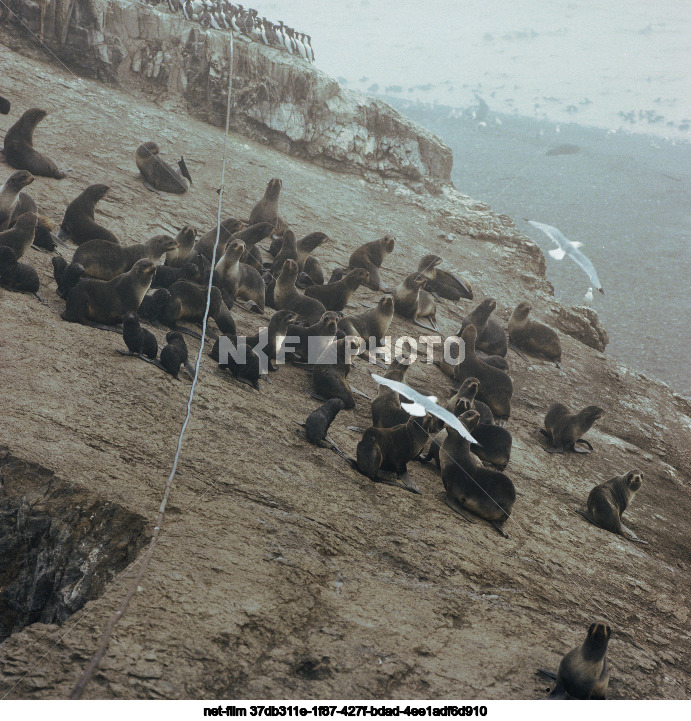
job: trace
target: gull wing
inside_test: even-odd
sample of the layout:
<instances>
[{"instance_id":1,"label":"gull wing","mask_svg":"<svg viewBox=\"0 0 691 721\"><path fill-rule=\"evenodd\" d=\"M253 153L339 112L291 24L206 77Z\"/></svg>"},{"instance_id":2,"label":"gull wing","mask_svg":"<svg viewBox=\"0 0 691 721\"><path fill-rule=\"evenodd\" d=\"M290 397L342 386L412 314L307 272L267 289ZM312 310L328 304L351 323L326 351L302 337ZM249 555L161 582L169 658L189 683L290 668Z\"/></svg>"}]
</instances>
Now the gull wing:
<instances>
[{"instance_id":1,"label":"gull wing","mask_svg":"<svg viewBox=\"0 0 691 721\"><path fill-rule=\"evenodd\" d=\"M567 255L573 259L575 263L581 267L588 276L595 288L602 293L604 293L595 269L592 263L587 256L580 251L572 247L567 251Z\"/></svg>"},{"instance_id":2,"label":"gull wing","mask_svg":"<svg viewBox=\"0 0 691 721\"><path fill-rule=\"evenodd\" d=\"M566 249L570 242L563 234L560 230L555 227L535 221L527 220L528 223L540 230L550 238L559 248Z\"/></svg>"},{"instance_id":3,"label":"gull wing","mask_svg":"<svg viewBox=\"0 0 691 721\"><path fill-rule=\"evenodd\" d=\"M384 385L396 391L409 400L421 406L429 413L435 416L454 429L464 438L471 443L480 445L472 436L464 425L451 412L440 406L430 398L416 391L406 384L390 379L385 378L376 374L371 374L372 379L379 384Z\"/></svg>"}]
</instances>

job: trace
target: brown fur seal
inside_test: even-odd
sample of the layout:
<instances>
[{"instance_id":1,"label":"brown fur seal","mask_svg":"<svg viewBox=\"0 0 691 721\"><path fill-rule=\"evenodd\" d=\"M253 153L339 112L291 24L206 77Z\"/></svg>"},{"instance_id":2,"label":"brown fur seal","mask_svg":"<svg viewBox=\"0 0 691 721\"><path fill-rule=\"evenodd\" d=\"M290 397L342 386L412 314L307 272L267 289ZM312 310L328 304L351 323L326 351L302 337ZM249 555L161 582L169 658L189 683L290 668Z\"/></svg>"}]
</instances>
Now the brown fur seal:
<instances>
[{"instance_id":1,"label":"brown fur seal","mask_svg":"<svg viewBox=\"0 0 691 721\"><path fill-rule=\"evenodd\" d=\"M455 393L445 405L446 409L453 413L458 401L463 398L467 399L470 403L470 408L476 410L480 413L480 419L479 424L493 425L494 419L492 412L486 404L476 398L478 392L480 388L480 381L472 376L465 379Z\"/></svg>"},{"instance_id":2,"label":"brown fur seal","mask_svg":"<svg viewBox=\"0 0 691 721\"><path fill-rule=\"evenodd\" d=\"M522 302L517 305L508 323L509 339L512 348L525 359L520 351L524 349L528 354L552 360L559 365L561 359L561 347L558 335L554 330L543 324L528 317L531 310L530 303Z\"/></svg>"},{"instance_id":3,"label":"brown fur seal","mask_svg":"<svg viewBox=\"0 0 691 721\"><path fill-rule=\"evenodd\" d=\"M156 359L158 352L158 345L155 335L148 330L141 327L139 317L136 312L130 311L123 316L123 339L128 349L127 351L118 351L124 355L136 355L141 358L146 355L149 359Z\"/></svg>"},{"instance_id":4,"label":"brown fur seal","mask_svg":"<svg viewBox=\"0 0 691 721\"><path fill-rule=\"evenodd\" d=\"M324 285L325 281L324 271L319 260L313 255L311 255L306 258L303 271L304 273L314 285Z\"/></svg>"},{"instance_id":5,"label":"brown fur seal","mask_svg":"<svg viewBox=\"0 0 691 721\"><path fill-rule=\"evenodd\" d=\"M311 255L315 249L328 240L328 236L322 232L314 232L305 236L296 242L297 259L300 272L306 271L306 265L309 260L317 260Z\"/></svg>"},{"instance_id":6,"label":"brown fur seal","mask_svg":"<svg viewBox=\"0 0 691 721\"><path fill-rule=\"evenodd\" d=\"M32 244L34 240L38 218L37 213L29 212L20 216L11 228L0 233L0 247L9 247L14 251L17 261L21 258Z\"/></svg>"},{"instance_id":7,"label":"brown fur seal","mask_svg":"<svg viewBox=\"0 0 691 721\"><path fill-rule=\"evenodd\" d=\"M489 407L496 419L505 420L510 417L513 384L510 376L503 371L485 363L476 356L475 349L476 331L475 326L471 324L464 329L461 338L465 345L465 356L463 361L455 367L454 375L457 382L462 382L467 378L473 377L479 379L480 387L477 397Z\"/></svg>"},{"instance_id":8,"label":"brown fur seal","mask_svg":"<svg viewBox=\"0 0 691 721\"><path fill-rule=\"evenodd\" d=\"M270 272L273 278L277 279L283 267L284 262L291 259L297 262L298 256L295 234L290 230L286 230L282 238L282 243L280 251L276 256L271 266Z\"/></svg>"},{"instance_id":9,"label":"brown fur seal","mask_svg":"<svg viewBox=\"0 0 691 721\"><path fill-rule=\"evenodd\" d=\"M376 307L354 316L349 316L340 320L337 327L348 335L358 336L368 343L370 338L375 338L377 346L387 333L394 314L394 301L392 297L382 297Z\"/></svg>"},{"instance_id":10,"label":"brown fur seal","mask_svg":"<svg viewBox=\"0 0 691 721\"><path fill-rule=\"evenodd\" d=\"M363 268L369 272L369 279L367 284L370 289L383 292L392 292L382 286L379 271L386 256L394 250L395 244L395 238L391 235L386 235L380 239L363 244L352 253L349 260L349 269Z\"/></svg>"},{"instance_id":11,"label":"brown fur seal","mask_svg":"<svg viewBox=\"0 0 691 721\"><path fill-rule=\"evenodd\" d=\"M159 157L160 149L156 142L149 141L140 145L135 152L135 162L144 180L144 185L150 190L181 194L185 193L192 185L184 163L184 159L178 162L178 168L174 169L166 163Z\"/></svg>"},{"instance_id":12,"label":"brown fur seal","mask_svg":"<svg viewBox=\"0 0 691 721\"><path fill-rule=\"evenodd\" d=\"M350 358L346 359L345 339L336 340L336 363L331 363L333 351L331 347L326 349L322 358L318 359L312 373L313 386L317 395L321 399L328 400L332 398L340 398L344 403L344 409L351 409L355 407L355 401L353 393L347 381L347 377L351 369L351 363Z\"/></svg>"},{"instance_id":13,"label":"brown fur seal","mask_svg":"<svg viewBox=\"0 0 691 721\"><path fill-rule=\"evenodd\" d=\"M311 286L305 289L305 295L309 297L315 298L321 302L327 310L334 311L342 311L349 301L352 295L359 286L366 283L368 279L368 272L360 267L351 271L340 281L324 285L317 285Z\"/></svg>"},{"instance_id":14,"label":"brown fur seal","mask_svg":"<svg viewBox=\"0 0 691 721\"><path fill-rule=\"evenodd\" d=\"M510 515L516 496L515 488L512 481L503 473L485 468L475 462L470 451L470 442L464 438L453 428L447 426L447 435L440 450L440 462L442 479L446 493L446 501L448 506L471 522L476 521L468 512L485 519L493 524L502 535L507 536L501 527ZM466 410L459 418L472 435L477 425L480 417L476 410ZM458 403L468 403L464 399Z\"/></svg>"},{"instance_id":15,"label":"brown fur seal","mask_svg":"<svg viewBox=\"0 0 691 721\"><path fill-rule=\"evenodd\" d=\"M197 283L204 283L206 278L201 269L196 263L188 263L180 267L174 267L163 265L156 265L156 273L152 283L151 288L168 288L174 283L180 280L185 280Z\"/></svg>"},{"instance_id":16,"label":"brown fur seal","mask_svg":"<svg viewBox=\"0 0 691 721\"><path fill-rule=\"evenodd\" d=\"M91 240L79 246L75 252L71 262L83 265L85 275L102 280L110 280L115 277L130 270L137 261L143 258L147 258L153 261L157 261L167 252L176 247L176 241L169 235L157 235L144 243L128 246L124 246L105 240Z\"/></svg>"},{"instance_id":17,"label":"brown fur seal","mask_svg":"<svg viewBox=\"0 0 691 721\"><path fill-rule=\"evenodd\" d=\"M246 247L243 241L235 239L229 242L226 246L224 254L218 262L214 271L214 284L221 289L224 300L229 307L238 299L251 303L248 309L261 313L265 310L265 284L259 272L254 268L240 261Z\"/></svg>"},{"instance_id":18,"label":"brown fur seal","mask_svg":"<svg viewBox=\"0 0 691 721\"><path fill-rule=\"evenodd\" d=\"M169 327L180 330L177 326L178 321L185 320L202 325L206 308L207 296L207 286L185 281L178 281L167 289L159 289L154 295L152 302L157 305L156 296L167 299L166 303L160 302L158 320ZM209 311L209 317L213 318L221 333L228 335L236 333L235 321L223 300L220 290L212 286L211 291Z\"/></svg>"},{"instance_id":19,"label":"brown fur seal","mask_svg":"<svg viewBox=\"0 0 691 721\"><path fill-rule=\"evenodd\" d=\"M137 310L149 288L155 272L155 265L150 259L140 259L134 265L131 270L109 281L93 279L83 279L70 291L62 318L68 322L90 323L112 325L119 323L127 312Z\"/></svg>"},{"instance_id":20,"label":"brown fur seal","mask_svg":"<svg viewBox=\"0 0 691 721\"><path fill-rule=\"evenodd\" d=\"M35 179L33 175L27 171L21 170L10 175L0 188L0 231L8 229L24 212L37 212L37 207L32 198L26 193L22 192L25 187L32 183Z\"/></svg>"},{"instance_id":21,"label":"brown fur seal","mask_svg":"<svg viewBox=\"0 0 691 721\"><path fill-rule=\"evenodd\" d=\"M160 367L177 379L181 366L185 366L189 374L193 375L192 370L188 363L188 352L184 338L180 332L176 331L171 331L166 334L166 344L161 351L160 356Z\"/></svg>"},{"instance_id":22,"label":"brown fur seal","mask_svg":"<svg viewBox=\"0 0 691 721\"><path fill-rule=\"evenodd\" d=\"M61 236L70 238L77 245L96 239L106 240L116 244L120 242L117 236L112 232L96 222L94 218L96 205L109 191L109 186L102 184L93 184L88 187L68 205L63 218L59 232Z\"/></svg>"},{"instance_id":23,"label":"brown fur seal","mask_svg":"<svg viewBox=\"0 0 691 721\"><path fill-rule=\"evenodd\" d=\"M476 349L489 355L506 356L508 347L505 333L499 323L490 317L496 307L496 300L492 298L486 298L469 314L464 317L457 335L461 335L464 329L471 324L476 327L477 333Z\"/></svg>"},{"instance_id":24,"label":"brown fur seal","mask_svg":"<svg viewBox=\"0 0 691 721\"><path fill-rule=\"evenodd\" d=\"M57 295L65 300L69 295L70 290L76 285L84 274L84 270L81 265L72 263L68 265L66 260L60 256L54 256L52 259L54 278L57 285Z\"/></svg>"},{"instance_id":25,"label":"brown fur seal","mask_svg":"<svg viewBox=\"0 0 691 721\"><path fill-rule=\"evenodd\" d=\"M295 260L290 259L285 261L280 274L277 279L274 291L274 306L277 310L286 309L292 310L299 314L300 318L309 324L317 322L327 310L317 299L307 297L298 292L295 283L298 273L298 266Z\"/></svg>"},{"instance_id":26,"label":"brown fur seal","mask_svg":"<svg viewBox=\"0 0 691 721\"><path fill-rule=\"evenodd\" d=\"M9 114L11 108L11 104L9 100L3 96L0 95L0 114L6 115Z\"/></svg>"},{"instance_id":27,"label":"brown fur seal","mask_svg":"<svg viewBox=\"0 0 691 721\"><path fill-rule=\"evenodd\" d=\"M588 406L575 414L571 414L568 408L560 403L553 403L549 407L544 420L545 429L538 429L540 433L546 437L550 443L549 453L563 453L567 450L587 454L592 450L592 445L581 438L604 413L603 409L596 406ZM578 448L574 445L579 442L585 443L590 450Z\"/></svg>"},{"instance_id":28,"label":"brown fur seal","mask_svg":"<svg viewBox=\"0 0 691 721\"><path fill-rule=\"evenodd\" d=\"M242 230L245 226L242 221L232 217L230 217L222 221L219 232L219 226L203 234L196 243L193 249L195 254L201 254L211 261L213 257L213 251L216 241L217 233L219 236L219 241L217 251L217 261L226 244L236 233Z\"/></svg>"},{"instance_id":29,"label":"brown fur seal","mask_svg":"<svg viewBox=\"0 0 691 721\"><path fill-rule=\"evenodd\" d=\"M34 108L26 111L16 123L7 131L4 141L4 152L7 163L14 168L28 171L34 175L59 179L66 177L70 170L60 170L54 162L33 148L33 134L37 125L47 116L47 112L41 109Z\"/></svg>"},{"instance_id":30,"label":"brown fur seal","mask_svg":"<svg viewBox=\"0 0 691 721\"><path fill-rule=\"evenodd\" d=\"M590 699L602 700L606 698L610 673L606 656L607 652L608 642L611 636L611 627L603 622L597 622L590 626L584 643L579 647L572 650L562 658L558 670L556 687L548 697L550 699L562 699L569 698L585 700Z\"/></svg>"},{"instance_id":31,"label":"brown fur seal","mask_svg":"<svg viewBox=\"0 0 691 721\"><path fill-rule=\"evenodd\" d=\"M642 542L635 533L623 525L621 517L635 494L641 487L643 475L637 468L625 474L614 477L592 489L587 500L588 514L578 511L591 522L599 527L637 542Z\"/></svg>"},{"instance_id":32,"label":"brown fur seal","mask_svg":"<svg viewBox=\"0 0 691 721\"><path fill-rule=\"evenodd\" d=\"M333 447L333 443L326 441L328 430L337 415L344 407L343 401L339 398L332 398L310 414L303 425L305 429L305 436L310 443L324 447Z\"/></svg>"},{"instance_id":33,"label":"brown fur seal","mask_svg":"<svg viewBox=\"0 0 691 721\"><path fill-rule=\"evenodd\" d=\"M420 489L410 477L407 468L407 463L418 457L428 438L432 416L427 414L423 417L410 416L406 423L389 428L379 428L371 427L366 430L357 446L357 465L360 471L374 481L387 483L391 485L400 485L379 477L380 470L394 472L402 483L404 488L415 493L421 493Z\"/></svg>"},{"instance_id":34,"label":"brown fur seal","mask_svg":"<svg viewBox=\"0 0 691 721\"><path fill-rule=\"evenodd\" d=\"M426 282L426 277L421 273L416 272L407 276L394 290L395 312L403 317L413 321L417 325L427 329L438 331L438 327L436 323L436 304L431 294L422 289ZM429 319L431 326L419 322L420 317Z\"/></svg>"},{"instance_id":35,"label":"brown fur seal","mask_svg":"<svg viewBox=\"0 0 691 721\"><path fill-rule=\"evenodd\" d=\"M197 230L190 225L185 225L179 232L176 237L177 247L166 253L165 265L170 267L179 268L189 263L194 263L198 264L198 254L194 249Z\"/></svg>"},{"instance_id":36,"label":"brown fur seal","mask_svg":"<svg viewBox=\"0 0 691 721\"><path fill-rule=\"evenodd\" d=\"M39 277L34 267L28 264L18 262L16 255L12 248L5 246L0 246L0 285L9 290L36 294L39 299L38 292L40 285Z\"/></svg>"},{"instance_id":37,"label":"brown fur seal","mask_svg":"<svg viewBox=\"0 0 691 721\"><path fill-rule=\"evenodd\" d=\"M443 298L457 302L460 298L473 299L473 294L471 286L454 273L437 268L443 261L442 258L433 254L423 256L418 265L418 272L424 274L427 280L424 289L439 300Z\"/></svg>"},{"instance_id":38,"label":"brown fur seal","mask_svg":"<svg viewBox=\"0 0 691 721\"><path fill-rule=\"evenodd\" d=\"M294 355L305 363L314 364L325 349L326 345L336 336L338 316L335 312L325 312L319 321L307 327L296 325L288 326L286 343Z\"/></svg>"},{"instance_id":39,"label":"brown fur seal","mask_svg":"<svg viewBox=\"0 0 691 721\"><path fill-rule=\"evenodd\" d=\"M273 223L279 217L278 208L279 198L282 187L282 181L278 178L272 178L267 185L264 195L261 200L256 203L250 214L249 221L249 226L261 222L268 222Z\"/></svg>"},{"instance_id":40,"label":"brown fur seal","mask_svg":"<svg viewBox=\"0 0 691 721\"><path fill-rule=\"evenodd\" d=\"M372 425L376 428L390 428L408 422L410 415L401 407L400 396L396 391L382 384L378 384L377 397L372 401L371 406ZM404 383L406 373L411 363L401 362L393 358L383 377Z\"/></svg>"}]
</instances>

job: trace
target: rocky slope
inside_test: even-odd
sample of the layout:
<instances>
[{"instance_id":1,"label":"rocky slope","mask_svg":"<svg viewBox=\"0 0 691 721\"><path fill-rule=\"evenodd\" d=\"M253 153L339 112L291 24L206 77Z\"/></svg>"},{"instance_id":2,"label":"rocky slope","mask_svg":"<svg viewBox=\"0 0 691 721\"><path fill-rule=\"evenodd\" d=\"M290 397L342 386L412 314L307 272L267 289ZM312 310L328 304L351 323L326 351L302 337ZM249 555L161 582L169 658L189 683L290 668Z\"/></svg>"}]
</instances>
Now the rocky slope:
<instances>
[{"instance_id":1,"label":"rocky slope","mask_svg":"<svg viewBox=\"0 0 691 721\"><path fill-rule=\"evenodd\" d=\"M469 524L446 508L434 468L410 464L422 496L367 481L331 452L305 444L294 425L319 404L305 394L310 379L300 368L284 367L258 393L225 377L205 356L181 461L158 552L86 695L93 698L541 698L549 685L534 673L538 667L556 667L563 653L581 642L589 623L603 617L611 623L612 698L684 698L691 694L688 617L689 403L665 387L563 333L563 368L509 356L515 391L509 428L515 440L508 473L519 493L504 539L483 523ZM114 551L109 575L99 575L86 605L72 614L35 614L0 644L0 697L65 698L78 678L135 569L120 570L149 534L172 461L190 387L149 365L117 355L118 335L62 322L49 256L32 249L26 258L39 269L46 306L29 296L1 291L0 443L8 447L0 503L4 527L21 531L47 513L63 544L91 543L97 553ZM10 117L0 117L0 138L24 108L39 104L52 112L36 131L36 144L74 172L63 181L37 179L30 189L45 213L58 222L67 203L89 183L107 182L113 191L99 206L98 216L130 243L191 223L204 230L214 226L223 134L174 105L163 106L0 48L4 91L15 103ZM555 304L539 251L504 218L446 186L438 196L418 193L395 181L371 183L355 175L337 173L231 134L224 214L246 217L271 176L283 178L282 213L300 234L322 229L331 239L318 254L327 268L344 263L354 246L390 231L399 240L382 273L389 285L409 273L423 252L438 252L474 285L476 300L443 305L437 313L445 335L455 331L462 316L487 294L499 299L497 315L505 324L515 303L529 297L542 320L585 316ZM644 484L627 513L628 525L651 545L638 547L588 524L575 513L593 485L635 466L644 471ZM597 402L607 413L588 435L596 450L589 456L546 454L533 432L553 399L578 407ZM132 155L139 142L154 137L173 158L183 151L195 181L191 193L181 197L153 195L142 187ZM369 424L369 403L359 398L356 410L342 413L331 430L338 445L352 453L359 437L346 426ZM57 593L76 591L72 575L81 555L51 554L50 578ZM29 598L30 549L26 543L16 562L0 565L0 587L23 585ZM411 384L445 397L450 384L436 368L419 363L408 372ZM351 375L354 386L373 396L368 364L359 363ZM258 317L236 310L240 330L256 330ZM392 334L414 333L414 327L396 318ZM599 333L588 319L578 323L581 332ZM112 544L97 544L93 534L99 527ZM378 296L366 290L356 299L373 303ZM96 511L107 504L117 505L117 512Z\"/></svg>"}]
</instances>

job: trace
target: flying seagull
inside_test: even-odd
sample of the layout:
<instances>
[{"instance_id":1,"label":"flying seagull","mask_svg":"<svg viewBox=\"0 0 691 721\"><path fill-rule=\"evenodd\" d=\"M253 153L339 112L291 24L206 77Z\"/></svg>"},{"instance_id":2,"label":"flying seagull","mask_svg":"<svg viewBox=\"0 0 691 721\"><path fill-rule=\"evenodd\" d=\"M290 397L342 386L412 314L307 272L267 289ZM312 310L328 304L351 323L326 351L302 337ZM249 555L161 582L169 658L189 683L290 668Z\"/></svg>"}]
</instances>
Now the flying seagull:
<instances>
[{"instance_id":1,"label":"flying seagull","mask_svg":"<svg viewBox=\"0 0 691 721\"><path fill-rule=\"evenodd\" d=\"M371 378L376 382L392 389L412 402L408 404L401 404L403 409L412 415L423 416L428 412L440 419L455 430L471 443L480 445L473 437L462 423L450 412L436 403L436 397L423 395L404 383L383 377L372 373Z\"/></svg>"},{"instance_id":2,"label":"flying seagull","mask_svg":"<svg viewBox=\"0 0 691 721\"><path fill-rule=\"evenodd\" d=\"M592 263L582 252L578 250L582 243L568 240L558 228L549 225L526 219L524 220L544 233L554 242L557 248L548 251L549 255L556 260L561 260L567 255L578 265L583 269L590 279L593 285L600 293L605 294Z\"/></svg>"}]
</instances>

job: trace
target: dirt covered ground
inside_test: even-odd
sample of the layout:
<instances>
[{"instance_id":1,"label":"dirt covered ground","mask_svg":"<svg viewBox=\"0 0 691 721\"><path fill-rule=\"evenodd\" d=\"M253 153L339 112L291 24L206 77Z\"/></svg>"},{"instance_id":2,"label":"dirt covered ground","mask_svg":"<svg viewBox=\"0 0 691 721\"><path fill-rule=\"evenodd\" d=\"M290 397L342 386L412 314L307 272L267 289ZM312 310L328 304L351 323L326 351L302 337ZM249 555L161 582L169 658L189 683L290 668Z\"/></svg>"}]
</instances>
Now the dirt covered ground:
<instances>
[{"instance_id":1,"label":"dirt covered ground","mask_svg":"<svg viewBox=\"0 0 691 721\"><path fill-rule=\"evenodd\" d=\"M305 370L284 366L259 393L226 377L204 355L192 413L160 544L144 581L85 695L92 698L541 698L549 687L536 668L556 668L563 653L582 642L589 623L602 618L612 624L610 698L685 698L691 693L689 639L689 404L667 388L562 334L563 367L509 355L514 386L512 414L513 454L507 470L519 494L504 539L485 523L468 524L444 505L440 478L431 466L410 464L422 496L368 481L332 452L306 444L295 425L316 407ZM45 468L101 503L116 503L135 517L154 521L173 458L191 384L114 351L124 345L118 335L63 322L49 255L32 249L25 259L38 267L46 306L26 295L0 291L0 441L16 457ZM221 165L222 132L191 118L179 107L158 106L0 48L4 94L13 99L12 115L0 117L1 136L27 107L41 106L51 113L36 131L35 144L74 172L65 180L37 179L29 189L43 212L59 224L67 203L90 183L107 182L112 193L98 205L97 217L129 244L191 224L204 231L214 226ZM321 169L231 134L223 216L246 217L271 177L283 178L282 213L300 235L322 229L331 239L317 254L329 271L361 243L392 232L398 243L382 274L389 285L414 269L423 252L437 252L473 283L475 300L443 304L437 314L444 334L455 332L462 316L488 294L498 299L497 317L506 322L515 303L529 297L539 319L555 307L548 284L514 241L490 242L459 235L450 243L442 236L452 232L428 198ZM59 625L33 623L0 644L0 697L63 698L69 694L134 573L132 567L106 584L104 593ZM627 514L627 525L651 544L640 547L588 524L576 514L593 485L638 466L645 481ZM534 433L549 403L557 399L576 409L595 402L607 412L588 435L595 449L591 456L546 454ZM132 156L139 142L156 139L171 162L183 152L194 179L193 190L183 197L152 194L143 187ZM353 454L359 437L347 425L369 426L369 403L360 398L356 410L340 414L331 431L338 445ZM446 398L451 383L432 365L416 364L407 375L411 384ZM369 364L359 362L350 377L354 386L374 397ZM254 332L261 319L240 309L233 311L241 331ZM391 333L416 335L413 326L396 318ZM378 295L360 290L355 301L376 302ZM459 202L455 215L462 218L468 207ZM12 170L0 164L2 182Z\"/></svg>"}]
</instances>

